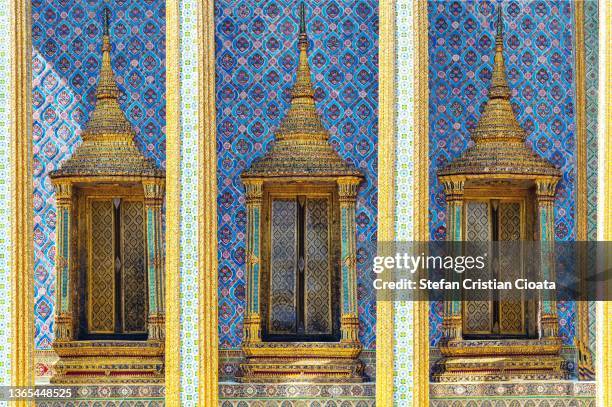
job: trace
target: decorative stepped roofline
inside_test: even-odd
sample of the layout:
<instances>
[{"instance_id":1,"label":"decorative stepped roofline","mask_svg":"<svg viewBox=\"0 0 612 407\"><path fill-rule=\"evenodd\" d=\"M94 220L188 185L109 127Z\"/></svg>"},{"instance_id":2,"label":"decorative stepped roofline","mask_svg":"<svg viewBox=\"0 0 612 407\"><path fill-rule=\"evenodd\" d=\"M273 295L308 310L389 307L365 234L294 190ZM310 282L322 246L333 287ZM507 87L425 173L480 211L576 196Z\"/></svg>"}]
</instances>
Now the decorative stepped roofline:
<instances>
[{"instance_id":1,"label":"decorative stepped roofline","mask_svg":"<svg viewBox=\"0 0 612 407\"><path fill-rule=\"evenodd\" d=\"M495 44L495 53L491 83L489 90L489 97L479 121L471 136L475 144L467 150L457 159L438 171L438 176L465 175L500 175L509 174L524 176L544 176L561 177L560 171L549 162L537 154L525 144L526 136L525 130L520 126L512 109L510 98L511 91L507 82L504 56L502 8L500 4L498 11L497 31Z\"/></svg>"},{"instance_id":2,"label":"decorative stepped roofline","mask_svg":"<svg viewBox=\"0 0 612 407\"><path fill-rule=\"evenodd\" d=\"M327 177L350 176L362 177L361 173L352 165L344 161L332 147L329 143L329 134L323 126L316 110L314 95L311 79L311 71L308 61L308 39L306 29L304 3L300 7L300 27L298 44L299 54L299 60L295 83L292 90L291 103L290 107L275 135L275 142L270 151L262 158L254 162L251 167L243 173L242 178L291 177Z\"/></svg>"},{"instance_id":3,"label":"decorative stepped roofline","mask_svg":"<svg viewBox=\"0 0 612 407\"><path fill-rule=\"evenodd\" d=\"M135 133L120 106L118 101L120 93L114 78L114 73L111 66L110 52L111 48L109 29L110 11L106 8L104 12L104 27L102 49L102 61L100 73L100 77L96 91L96 105L82 134L83 143L76 148L72 156L62 163L59 169L50 173L51 179L74 177L112 177L161 178L165 177L165 171L158 167L153 160L145 157L137 147L134 140Z\"/></svg>"}]
</instances>

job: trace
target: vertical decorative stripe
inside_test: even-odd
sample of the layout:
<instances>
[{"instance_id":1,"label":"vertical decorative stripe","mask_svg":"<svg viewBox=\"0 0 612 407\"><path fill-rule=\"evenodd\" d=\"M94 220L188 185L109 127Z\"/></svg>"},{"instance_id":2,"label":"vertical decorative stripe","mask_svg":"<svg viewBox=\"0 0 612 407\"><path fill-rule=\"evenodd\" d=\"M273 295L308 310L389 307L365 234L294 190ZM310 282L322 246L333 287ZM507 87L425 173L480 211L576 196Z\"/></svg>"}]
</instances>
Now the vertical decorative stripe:
<instances>
[{"instance_id":1,"label":"vertical decorative stripe","mask_svg":"<svg viewBox=\"0 0 612 407\"><path fill-rule=\"evenodd\" d=\"M380 88L379 190L379 241L402 241L427 240L428 236L428 107L427 2L423 1L396 0L391 2L383 2L380 6ZM429 331L428 317L429 309L427 301L411 302L379 303L377 323L377 405L427 405L429 374L428 341ZM390 338L393 351L386 349L388 332L394 335ZM391 374L387 373L390 362L395 366ZM388 162L394 163L392 169L386 168ZM392 398L387 394L392 389Z\"/></svg>"},{"instance_id":2,"label":"vertical decorative stripe","mask_svg":"<svg viewBox=\"0 0 612 407\"><path fill-rule=\"evenodd\" d=\"M11 98L11 51L4 45L0 50L0 75L3 79L0 83L0 308L5 311L0 313L0 367L0 386L6 386L11 384L11 358L12 346L11 341L12 335L11 316L14 311L11 305L12 281L10 271L11 249L11 227L10 223L11 193L11 167L13 163L11 156L11 115L12 111ZM0 36L5 39L4 44L8 44L11 38L10 1L2 0L0 10ZM7 406L8 402L0 401L0 406Z\"/></svg>"},{"instance_id":3,"label":"vertical decorative stripe","mask_svg":"<svg viewBox=\"0 0 612 407\"><path fill-rule=\"evenodd\" d=\"M588 209L587 224L587 236L589 240L597 240L597 209L598 193L597 189L598 155L598 97L599 71L598 67L599 59L599 27L598 4L597 0L584 1L584 28L585 66L586 70L585 77L587 150L587 203Z\"/></svg>"},{"instance_id":4,"label":"vertical decorative stripe","mask_svg":"<svg viewBox=\"0 0 612 407\"><path fill-rule=\"evenodd\" d=\"M415 74L415 195L415 239L419 241L429 241L429 167L430 163L429 158L429 58L428 35L429 31L428 4L427 0L420 0L413 2L415 21L414 28L416 57ZM420 299L414 303L414 367L414 389L413 394L414 406L429 405L429 302Z\"/></svg>"},{"instance_id":5,"label":"vertical decorative stripe","mask_svg":"<svg viewBox=\"0 0 612 407\"><path fill-rule=\"evenodd\" d=\"M3 50L11 55L10 74L2 78L10 78L11 108L11 139L10 160L4 161L11 163L11 214L11 268L12 302L11 327L12 379L11 384L15 386L32 386L34 381L33 352L34 348L33 265L33 240L32 141L31 90L31 36L30 21L31 0L15 0L6 5L2 10L10 10L10 33L3 38L10 38L11 50ZM12 405L27 406L27 401L16 401Z\"/></svg>"},{"instance_id":6,"label":"vertical decorative stripe","mask_svg":"<svg viewBox=\"0 0 612 407\"><path fill-rule=\"evenodd\" d=\"M218 251L217 200L217 151L215 73L215 15L214 0L198 1L197 49L198 83L198 133L194 136L199 140L197 157L199 157L197 182L199 187L198 214L197 228L199 232L198 239L199 259L198 263L199 275L199 352L199 405L208 406L218 406L218 351L219 341L218 312Z\"/></svg>"},{"instance_id":7,"label":"vertical decorative stripe","mask_svg":"<svg viewBox=\"0 0 612 407\"><path fill-rule=\"evenodd\" d=\"M181 405L181 398L192 396L191 401L182 403L184 405L196 405L193 396L196 392L192 382L183 388L182 373L194 373L194 370L182 372L183 362L186 358L194 365L190 350L195 347L191 334L180 328L193 328L193 322L187 327L187 323L181 324L181 311L183 307L183 300L180 296L182 275L187 273L180 260L180 242L185 236L180 233L181 222L180 217L186 208L181 207L181 184L184 166L181 156L181 117L180 112L183 107L181 100L181 64L187 56L181 52L179 36L185 22L179 11L184 7L179 0L166 0L166 99L167 103L166 128L166 232L165 256L166 262L165 290L166 320L165 369L166 405L172 406ZM192 294L197 293L197 288L192 284ZM189 335L189 342L180 338L185 335ZM193 180L189 186L194 187Z\"/></svg>"},{"instance_id":8,"label":"vertical decorative stripe","mask_svg":"<svg viewBox=\"0 0 612 407\"><path fill-rule=\"evenodd\" d=\"M379 129L378 152L378 225L377 242L390 242L394 240L395 201L394 187L395 139L395 67L396 55L395 32L395 0L380 1L379 6L379 108L378 125ZM376 406L381 407L393 407L394 387L393 369L389 368L394 365L394 303L387 301L377 301L376 337Z\"/></svg>"},{"instance_id":9,"label":"vertical decorative stripe","mask_svg":"<svg viewBox=\"0 0 612 407\"><path fill-rule=\"evenodd\" d=\"M591 168L588 163L597 161L597 154L593 159L591 150L592 136L588 129L592 126L587 115L587 111L592 108L593 101L587 102L587 63L594 61L587 61L587 49L586 14L593 6L587 3L595 3L594 9L597 9L597 1L573 2L575 26L575 65L576 95L575 100L576 124L576 240L581 241L589 240L593 232L590 220L593 206L592 187L591 189L588 181L594 177L589 173ZM590 333L591 326L595 323L591 310L595 305L589 301L580 301L576 303L577 317L578 340L589 349L591 356L594 354L593 343ZM589 370L593 370L593 366L585 366ZM592 59L592 52L589 52L589 59Z\"/></svg>"},{"instance_id":10,"label":"vertical decorative stripe","mask_svg":"<svg viewBox=\"0 0 612 407\"><path fill-rule=\"evenodd\" d=\"M199 38L198 13L200 2L191 0L179 1L180 74L180 178L180 323L181 375L181 405L192 406L198 405L200 329L199 262L198 204L199 200L198 159L199 151L198 147L199 129L198 94L200 85L198 48Z\"/></svg>"},{"instance_id":11,"label":"vertical decorative stripe","mask_svg":"<svg viewBox=\"0 0 612 407\"><path fill-rule=\"evenodd\" d=\"M396 98L394 102L395 118L395 209L395 241L414 241L414 205L415 177L414 166L415 130L414 126L415 100L415 56L414 31L408 28L415 26L412 0L397 0L395 6L395 63L397 67L395 72ZM394 360L393 389L393 401L395 405L409 405L413 403L414 381L414 301L395 301L393 305L393 322L394 326L393 345Z\"/></svg>"},{"instance_id":12,"label":"vertical decorative stripe","mask_svg":"<svg viewBox=\"0 0 612 407\"><path fill-rule=\"evenodd\" d=\"M576 128L575 132L576 142L576 195L575 199L576 213L576 240L581 241L587 240L587 192L586 188L587 176L587 144L586 121L586 96L585 81L586 75L584 38L585 40L584 23L584 2L572 2L575 23L574 44L574 52L575 90L576 94L574 100L576 115Z\"/></svg>"},{"instance_id":13,"label":"vertical decorative stripe","mask_svg":"<svg viewBox=\"0 0 612 407\"><path fill-rule=\"evenodd\" d=\"M592 0L584 2L585 34L584 40L585 54L585 66L586 70L585 79L586 106L587 158L586 166L587 178L587 240L597 240L597 209L598 193L597 189L598 143L597 137L598 121L598 93L599 72L598 68L599 50L599 27L598 0ZM588 305L588 346L592 356L592 360L595 361L596 351L596 304L593 300Z\"/></svg>"},{"instance_id":14,"label":"vertical decorative stripe","mask_svg":"<svg viewBox=\"0 0 612 407\"><path fill-rule=\"evenodd\" d=\"M612 47L604 46L600 53L599 70L601 79L599 87L599 151L603 156L599 163L598 194L600 198L598 208L598 240L612 241L612 179L612 71ZM612 406L612 348L611 344L612 338L612 301L598 302L598 321L601 321L601 327L598 333L597 362L597 406ZM600 44L609 44L612 40L612 10L608 7L600 7L599 11L600 31Z\"/></svg>"},{"instance_id":15,"label":"vertical decorative stripe","mask_svg":"<svg viewBox=\"0 0 612 407\"><path fill-rule=\"evenodd\" d=\"M395 139L395 197L396 201L395 214L395 236L398 241L411 241L414 237L414 208L413 204L415 187L414 178L415 119L414 111L415 101L415 55L414 32L408 28L413 27L414 19L412 0L397 0L395 7L395 17L396 21L395 30L396 52L396 73L395 126L396 130Z\"/></svg>"},{"instance_id":16,"label":"vertical decorative stripe","mask_svg":"<svg viewBox=\"0 0 612 407\"><path fill-rule=\"evenodd\" d=\"M429 83L428 70L429 66L428 47L428 29L427 0L411 1L412 11L412 30L406 29L413 37L414 58L413 77L413 107L414 111L413 152L413 184L414 194L412 206L413 210L413 230L412 241L427 241L429 237L429 118ZM412 339L412 361L413 365L412 378L412 404L416 406L429 405L429 303L418 298L412 304ZM398 25L398 33L403 28Z\"/></svg>"}]
</instances>

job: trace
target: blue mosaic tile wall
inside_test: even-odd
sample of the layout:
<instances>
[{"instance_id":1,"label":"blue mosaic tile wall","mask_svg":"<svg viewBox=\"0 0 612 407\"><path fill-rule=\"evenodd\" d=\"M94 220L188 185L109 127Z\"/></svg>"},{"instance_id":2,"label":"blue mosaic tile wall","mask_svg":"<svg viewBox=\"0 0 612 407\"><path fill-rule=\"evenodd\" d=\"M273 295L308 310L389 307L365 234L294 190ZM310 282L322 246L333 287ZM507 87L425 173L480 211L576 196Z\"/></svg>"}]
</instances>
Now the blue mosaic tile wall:
<instances>
[{"instance_id":1,"label":"blue mosaic tile wall","mask_svg":"<svg viewBox=\"0 0 612 407\"><path fill-rule=\"evenodd\" d=\"M81 131L95 103L95 87L97 83L101 60L102 8L107 3L111 11L110 33L112 45L111 60L122 95L121 105L137 134L137 145L146 155L155 159L159 165L165 166L165 2L161 0L143 0L138 2L123 0L32 0L33 80L34 197L35 305L36 349L48 349L52 340L55 288L55 198L48 174L70 155L80 140Z\"/></svg>"},{"instance_id":2,"label":"blue mosaic tile wall","mask_svg":"<svg viewBox=\"0 0 612 407\"><path fill-rule=\"evenodd\" d=\"M587 152L587 200L588 204L587 235L587 240L597 240L597 218L598 162L598 116L599 110L598 101L599 93L598 89L599 83L599 9L597 0L589 0L584 3L585 27L585 61L586 75L585 79L586 103ZM596 343L596 302L589 302L589 347L595 359Z\"/></svg>"},{"instance_id":3,"label":"blue mosaic tile wall","mask_svg":"<svg viewBox=\"0 0 612 407\"><path fill-rule=\"evenodd\" d=\"M512 103L520 123L528 132L528 142L537 152L563 170L563 177L559 184L555 204L555 231L557 240L574 240L575 147L574 83L573 72L573 12L571 2L563 0L550 1L540 0L504 1L505 52L508 80L513 91ZM443 190L436 177L436 170L458 156L468 147L469 131L475 127L487 97L492 68L497 1L429 1L430 155L430 227L431 239L445 239L445 201ZM574 332L574 303L561 303L559 307L560 333L566 344L572 343ZM441 336L441 304L432 303L430 341L435 345Z\"/></svg>"},{"instance_id":4,"label":"blue mosaic tile wall","mask_svg":"<svg viewBox=\"0 0 612 407\"><path fill-rule=\"evenodd\" d=\"M220 0L216 2L218 167L219 287L219 332L221 349L236 348L241 344L243 315L245 304L245 227L246 219L244 191L238 175L256 158L263 156L267 150L273 134L288 107L289 93L294 81L297 64L298 2L289 0L247 1ZM347 0L311 0L306 2L310 50L309 59L312 69L317 105L325 127L331 132L331 143L341 156L362 170L367 179L359 189L356 220L357 225L359 308L361 324L360 337L366 348L373 348L375 343L375 302L366 267L365 243L376 239L377 132L378 14L376 0L351 1Z\"/></svg>"}]
</instances>

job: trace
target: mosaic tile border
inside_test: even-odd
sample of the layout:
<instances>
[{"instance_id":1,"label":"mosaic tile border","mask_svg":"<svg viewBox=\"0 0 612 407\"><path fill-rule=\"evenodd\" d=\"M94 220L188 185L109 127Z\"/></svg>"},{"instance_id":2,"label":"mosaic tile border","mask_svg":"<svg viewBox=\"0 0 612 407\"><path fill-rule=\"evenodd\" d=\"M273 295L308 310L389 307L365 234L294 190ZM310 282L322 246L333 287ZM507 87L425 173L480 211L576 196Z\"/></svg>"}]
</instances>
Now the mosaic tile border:
<instances>
[{"instance_id":1,"label":"mosaic tile border","mask_svg":"<svg viewBox=\"0 0 612 407\"><path fill-rule=\"evenodd\" d=\"M516 383L501 382L483 383L430 383L430 393L432 398L445 397L465 398L482 397L558 397L566 396L587 397L595 397L595 382L589 382L563 381L531 382L525 382Z\"/></svg>"},{"instance_id":2,"label":"mosaic tile border","mask_svg":"<svg viewBox=\"0 0 612 407\"><path fill-rule=\"evenodd\" d=\"M395 199L395 239L401 241L413 241L414 191L414 146L415 140L414 117L414 67L415 49L413 29L406 29L414 26L413 3L409 0L395 0L395 81L396 85L395 116ZM393 331L393 370L393 399L395 404L412 402L413 388L413 348L414 308L412 302L394 302Z\"/></svg>"},{"instance_id":3,"label":"mosaic tile border","mask_svg":"<svg viewBox=\"0 0 612 407\"><path fill-rule=\"evenodd\" d=\"M181 0L179 4L180 46L180 109L181 113L180 162L180 271L181 280L180 287L180 326L181 360L180 364L181 378L181 405L198 405L199 361L198 335L199 331L198 236L198 204L199 200L198 173L199 164L198 143L199 129L198 94L199 90L198 63L198 1L190 0Z\"/></svg>"},{"instance_id":4,"label":"mosaic tile border","mask_svg":"<svg viewBox=\"0 0 612 407\"><path fill-rule=\"evenodd\" d=\"M11 134L11 98L10 94L11 80L11 41L3 41L0 47L0 76L5 79L0 82L0 309L11 310L11 287L10 264L11 230L10 226L11 196L10 186L11 172L10 142ZM11 312L1 312L0 317L0 385L9 385L11 380L11 339L12 335L11 324ZM0 38L11 38L10 1L1 1L0 6ZM0 407L8 404L0 401Z\"/></svg>"},{"instance_id":5,"label":"mosaic tile border","mask_svg":"<svg viewBox=\"0 0 612 407\"><path fill-rule=\"evenodd\" d=\"M599 62L599 14L598 1L594 0L586 0L584 4L584 19L585 31L584 44L585 48L586 88L586 117L587 139L587 204L588 209L587 222L587 235L589 240L597 240L597 182L598 160L598 130Z\"/></svg>"},{"instance_id":6,"label":"mosaic tile border","mask_svg":"<svg viewBox=\"0 0 612 407\"><path fill-rule=\"evenodd\" d=\"M149 400L145 399L137 400L127 400L120 399L116 400L91 400L69 401L53 401L37 402L36 407L161 407L165 406L165 402L162 400Z\"/></svg>"},{"instance_id":7,"label":"mosaic tile border","mask_svg":"<svg viewBox=\"0 0 612 407\"><path fill-rule=\"evenodd\" d=\"M544 398L512 399L490 400L460 400L456 399L438 400L432 400L429 407L553 407L595 407L595 399L586 400L568 399L549 397Z\"/></svg>"},{"instance_id":8,"label":"mosaic tile border","mask_svg":"<svg viewBox=\"0 0 612 407\"><path fill-rule=\"evenodd\" d=\"M586 95L586 120L587 142L587 183L586 187L587 193L587 240L597 240L597 211L598 201L597 197L598 189L597 179L598 169L598 136L599 88L599 15L598 0L589 0L584 2L584 23L585 38L584 36L586 79L585 87ZM595 361L596 353L596 306L595 302L589 302L588 309L589 329L589 348Z\"/></svg>"},{"instance_id":9,"label":"mosaic tile border","mask_svg":"<svg viewBox=\"0 0 612 407\"><path fill-rule=\"evenodd\" d=\"M345 384L314 384L310 383L278 384L232 383L220 383L219 388L220 400L243 399L253 400L288 399L294 400L299 399L305 400L312 399L356 399L369 400L375 398L375 383Z\"/></svg>"},{"instance_id":10,"label":"mosaic tile border","mask_svg":"<svg viewBox=\"0 0 612 407\"><path fill-rule=\"evenodd\" d=\"M354 400L338 399L328 400L326 399L314 400L247 400L235 399L237 400L224 400L218 404L222 407L375 407L375 399L367 400Z\"/></svg>"},{"instance_id":11,"label":"mosaic tile border","mask_svg":"<svg viewBox=\"0 0 612 407\"><path fill-rule=\"evenodd\" d=\"M36 402L36 406L41 407L88 407L92 406L101 407L133 407L159 407L164 406L165 389L163 385L87 385L85 386L75 386L76 390L76 394L72 399L66 400L58 400L40 401Z\"/></svg>"}]
</instances>

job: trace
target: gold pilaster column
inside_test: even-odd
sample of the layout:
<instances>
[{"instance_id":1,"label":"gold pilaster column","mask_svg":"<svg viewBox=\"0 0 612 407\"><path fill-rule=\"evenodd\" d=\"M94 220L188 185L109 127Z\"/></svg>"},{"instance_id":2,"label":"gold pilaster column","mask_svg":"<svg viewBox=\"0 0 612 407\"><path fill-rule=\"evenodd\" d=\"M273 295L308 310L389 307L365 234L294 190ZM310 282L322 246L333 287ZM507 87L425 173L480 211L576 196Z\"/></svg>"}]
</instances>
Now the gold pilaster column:
<instances>
[{"instance_id":1,"label":"gold pilaster column","mask_svg":"<svg viewBox=\"0 0 612 407\"><path fill-rule=\"evenodd\" d=\"M11 238L10 268L12 293L11 304L11 386L34 386L34 363L33 358L34 348L33 237L32 134L32 113L31 86L32 82L31 67L32 63L31 24L31 1L17 0L7 3L11 37L6 39L9 49L5 51L11 55L10 78L2 78L10 82L10 112L11 124L10 159L11 173L10 186L12 203L11 208ZM19 400L11 403L12 406L20 406L33 405L31 401Z\"/></svg>"},{"instance_id":2,"label":"gold pilaster column","mask_svg":"<svg viewBox=\"0 0 612 407\"><path fill-rule=\"evenodd\" d=\"M599 73L600 77L599 90L600 111L599 115L600 125L598 130L599 144L599 152L602 158L599 165L598 198L599 202L598 215L598 240L612 241L612 178L612 47L606 46L600 48L600 60ZM597 304L597 362L597 407L610 406L612 401L612 301L602 301ZM609 44L612 39L612 9L608 7L609 3L601 2L599 9L599 44ZM605 281L603 289L610 290L610 281ZM610 262L610 256L604 256L606 261ZM604 264L609 267L610 263Z\"/></svg>"},{"instance_id":3,"label":"gold pilaster column","mask_svg":"<svg viewBox=\"0 0 612 407\"><path fill-rule=\"evenodd\" d=\"M464 188L465 180L460 177L453 177L441 180L445 191L447 206L447 225L446 239L449 241L462 241L463 239L462 219L463 213L463 208Z\"/></svg>"},{"instance_id":4,"label":"gold pilaster column","mask_svg":"<svg viewBox=\"0 0 612 407\"><path fill-rule=\"evenodd\" d=\"M538 228L538 237L541 242L540 263L541 277L552 282L555 278L553 262L554 228L554 196L558 178L554 177L544 177L536 179L537 222ZM556 337L558 330L558 322L556 306L556 302L553 295L547 293L540 303L541 309L541 329L542 337Z\"/></svg>"},{"instance_id":5,"label":"gold pilaster column","mask_svg":"<svg viewBox=\"0 0 612 407\"><path fill-rule=\"evenodd\" d=\"M447 225L446 239L450 242L460 242L464 239L463 226L464 186L466 181L461 177L448 177L450 178L441 179L445 192L447 204ZM462 303L459 299L445 300L444 307L443 330L445 338L450 339L462 339ZM457 274L452 270L450 278L454 280Z\"/></svg>"},{"instance_id":6,"label":"gold pilaster column","mask_svg":"<svg viewBox=\"0 0 612 407\"><path fill-rule=\"evenodd\" d=\"M259 293L260 285L261 261L261 220L263 193L263 181L259 179L251 179L245 180L247 215L247 253L246 272L247 298L246 311L244 323L244 343L257 342L261 342L261 325Z\"/></svg>"},{"instance_id":7,"label":"gold pilaster column","mask_svg":"<svg viewBox=\"0 0 612 407\"><path fill-rule=\"evenodd\" d=\"M587 160L587 121L586 114L587 110L586 91L586 54L585 31L585 2L575 2L574 8L575 30L575 66L576 88L576 208L576 241L586 241L588 232L587 220L588 215ZM574 341L578 351L578 374L579 380L594 380L594 369L591 350L589 348L589 327L590 323L589 310L591 302L583 298L576 303L577 311L577 334ZM585 259L582 255L579 263L584 264Z\"/></svg>"},{"instance_id":8,"label":"gold pilaster column","mask_svg":"<svg viewBox=\"0 0 612 407\"><path fill-rule=\"evenodd\" d=\"M162 221L162 207L165 188L163 181L143 181L144 197L144 202L146 221L146 243L148 294L149 298L148 321L148 340L161 341L165 340L165 265L163 252Z\"/></svg>"},{"instance_id":9,"label":"gold pilaster column","mask_svg":"<svg viewBox=\"0 0 612 407\"><path fill-rule=\"evenodd\" d=\"M395 168L396 156L395 143L396 117L395 113L396 103L396 45L395 34L396 22L395 1L380 1L379 6L379 64L378 87L379 91L378 140L378 200L377 204L378 212L377 238L379 242L392 242L395 237L395 183L396 173ZM377 301L376 334L376 405L382 407L392 407L394 396L394 371L388 367L393 366L396 355L394 355L394 303L390 301Z\"/></svg>"},{"instance_id":10,"label":"gold pilaster column","mask_svg":"<svg viewBox=\"0 0 612 407\"><path fill-rule=\"evenodd\" d=\"M180 262L180 211L181 205L180 200L181 190L180 179L181 160L180 149L181 141L180 94L181 90L180 71L181 60L180 45L180 10L179 6L180 0L166 0L166 110L166 163L167 173L166 186L167 190L166 211L166 246L166 262L165 267L169 272L166 280L165 295L165 302L167 306L165 349L173 350L164 354L165 360L165 403L169 406L180 405L181 373L181 367L180 316L181 312L180 299L180 277L181 273Z\"/></svg>"},{"instance_id":11,"label":"gold pilaster column","mask_svg":"<svg viewBox=\"0 0 612 407\"><path fill-rule=\"evenodd\" d=\"M341 252L341 341L346 342L358 343L359 321L358 316L357 293L356 246L355 236L356 232L355 227L355 218L357 187L362 179L355 177L342 177L338 179L338 186L340 210Z\"/></svg>"},{"instance_id":12,"label":"gold pilaster column","mask_svg":"<svg viewBox=\"0 0 612 407\"><path fill-rule=\"evenodd\" d=\"M429 116L429 27L428 4L427 0L412 1L415 26L413 30L415 53L414 69L415 73L414 82L415 95L414 100L414 115L415 121L414 150L415 186L413 207L414 213L414 241L426 242L430 240L429 219ZM429 327L430 302L420 297L414 304L413 344L414 348L413 370L413 406L429 405L429 392L430 370L429 354L430 350Z\"/></svg>"},{"instance_id":13,"label":"gold pilaster column","mask_svg":"<svg viewBox=\"0 0 612 407\"><path fill-rule=\"evenodd\" d=\"M72 294L74 291L72 284L71 274L75 268L76 263L72 255L72 236L73 230L72 225L73 207L72 203L73 193L73 185L69 182L59 182L55 184L57 212L56 233L56 261L57 291L55 311L56 316L55 325L55 341L69 341L74 339L74 325L72 299Z\"/></svg>"}]
</instances>

